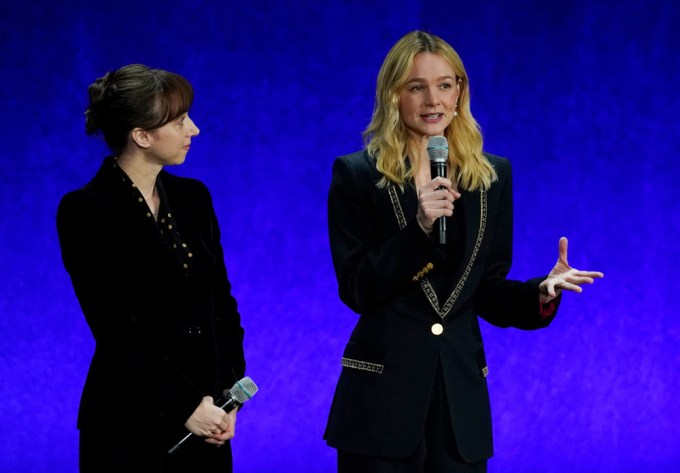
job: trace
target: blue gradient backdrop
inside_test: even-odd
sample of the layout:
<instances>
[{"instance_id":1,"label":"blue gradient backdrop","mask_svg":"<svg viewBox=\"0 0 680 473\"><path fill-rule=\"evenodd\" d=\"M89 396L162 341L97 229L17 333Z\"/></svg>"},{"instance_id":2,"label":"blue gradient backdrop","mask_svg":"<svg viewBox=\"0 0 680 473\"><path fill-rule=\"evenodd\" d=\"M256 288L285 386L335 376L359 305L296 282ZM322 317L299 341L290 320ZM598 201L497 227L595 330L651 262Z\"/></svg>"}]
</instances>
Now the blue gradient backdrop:
<instances>
[{"instance_id":1,"label":"blue gradient backdrop","mask_svg":"<svg viewBox=\"0 0 680 473\"><path fill-rule=\"evenodd\" d=\"M106 151L102 141L84 136L83 115L88 84L109 69L136 61L182 73L192 81L197 93L192 115L201 130L186 164L173 171L202 179L212 191L221 224L227 264L246 330L248 373L262 388L240 416L234 448L237 472L331 472L336 455L321 440L343 346L357 317L338 302L327 242L325 201L333 158L360 148L360 133L370 119L376 73L387 50L403 33L422 27L447 39L462 55L471 78L473 111L483 128L487 150L510 158L514 167L516 216L514 277L523 279L548 271L556 258L558 237L570 237L570 259L574 266L605 271L606 278L581 296L567 295L559 316L549 329L532 333L483 326L488 355L497 453L489 472L680 472L680 417L678 413L680 346L678 259L679 92L680 4L673 1L532 1L438 2L398 0L309 2L153 1L83 1L39 2L3 2L0 18L0 150L0 472L76 472L77 464L76 411L93 344L61 262L54 221L60 195L83 184L93 175Z\"/></svg>"}]
</instances>

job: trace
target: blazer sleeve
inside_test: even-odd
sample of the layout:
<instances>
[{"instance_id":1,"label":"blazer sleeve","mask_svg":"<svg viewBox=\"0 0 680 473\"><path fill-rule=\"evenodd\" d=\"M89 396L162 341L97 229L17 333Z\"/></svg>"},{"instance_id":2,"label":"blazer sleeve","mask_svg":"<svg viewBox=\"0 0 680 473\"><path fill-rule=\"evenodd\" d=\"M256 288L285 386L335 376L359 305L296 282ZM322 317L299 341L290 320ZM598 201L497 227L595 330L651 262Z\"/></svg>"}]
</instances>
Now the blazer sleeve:
<instances>
[{"instance_id":1,"label":"blazer sleeve","mask_svg":"<svg viewBox=\"0 0 680 473\"><path fill-rule=\"evenodd\" d=\"M88 324L98 345L114 345L120 347L120 365L129 371L130 379L140 380L144 385L139 394L141 403L145 397L150 395L155 408L176 423L183 424L196 408L205 394L190 382L163 349L163 344L143 325L144 314L140 314L125 288L128 283L125 270L116 258L116 252L111 250L117 243L115 239L116 231L94 198L81 191L65 195L60 203L57 215L57 227L64 265L70 276L77 297Z\"/></svg>"},{"instance_id":2,"label":"blazer sleeve","mask_svg":"<svg viewBox=\"0 0 680 473\"><path fill-rule=\"evenodd\" d=\"M231 284L228 278L221 241L221 235L217 219L209 192L205 188L210 212L210 224L212 243L214 249L215 279L214 297L215 311L215 329L221 357L220 366L229 367L228 373L223 372L218 381L218 389L222 390L231 388L234 382L244 376L246 366L243 345L244 331L241 325L241 319L236 300L233 296L231 290Z\"/></svg>"},{"instance_id":3,"label":"blazer sleeve","mask_svg":"<svg viewBox=\"0 0 680 473\"><path fill-rule=\"evenodd\" d=\"M370 164L363 153L339 157L334 164L328 199L328 225L330 245L340 298L348 307L360 314L372 311L414 286L414 276L435 259L433 244L414 218L402 229L386 239L377 234L378 222L392 216L381 214L372 197L380 192L372 175Z\"/></svg>"},{"instance_id":4,"label":"blazer sleeve","mask_svg":"<svg viewBox=\"0 0 680 473\"><path fill-rule=\"evenodd\" d=\"M516 280L506 279L512 265L513 237L513 209L512 176L510 162L506 159L495 159L494 164L499 177L500 195L498 202L498 217L490 252L486 259L485 270L475 296L477 313L490 323L500 327L514 327L527 330L542 328L550 324L557 311L557 304L550 317L541 317L538 287L545 277L537 277L524 282Z\"/></svg>"}]
</instances>

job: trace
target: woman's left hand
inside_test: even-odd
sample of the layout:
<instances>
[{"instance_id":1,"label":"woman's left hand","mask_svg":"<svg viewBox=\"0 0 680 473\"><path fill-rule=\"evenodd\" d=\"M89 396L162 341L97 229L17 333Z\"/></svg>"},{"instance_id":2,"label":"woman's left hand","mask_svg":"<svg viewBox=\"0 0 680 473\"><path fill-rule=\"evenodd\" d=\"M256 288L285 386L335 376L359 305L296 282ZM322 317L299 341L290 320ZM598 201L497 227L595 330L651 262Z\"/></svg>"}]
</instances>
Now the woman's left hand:
<instances>
[{"instance_id":1,"label":"woman's left hand","mask_svg":"<svg viewBox=\"0 0 680 473\"><path fill-rule=\"evenodd\" d=\"M540 299L541 303L547 303L554 299L560 294L562 290L567 290L579 293L582 292L581 284L592 284L595 278L600 278L605 277L603 273L595 271L581 271L569 266L567 256L568 241L566 237L562 237L559 241L559 257L557 262L547 277L539 286Z\"/></svg>"},{"instance_id":2,"label":"woman's left hand","mask_svg":"<svg viewBox=\"0 0 680 473\"><path fill-rule=\"evenodd\" d=\"M219 446L223 445L227 441L235 437L235 427L238 408L234 408L232 411L224 413L224 418L223 422L220 426L220 431L205 439L205 442Z\"/></svg>"}]
</instances>

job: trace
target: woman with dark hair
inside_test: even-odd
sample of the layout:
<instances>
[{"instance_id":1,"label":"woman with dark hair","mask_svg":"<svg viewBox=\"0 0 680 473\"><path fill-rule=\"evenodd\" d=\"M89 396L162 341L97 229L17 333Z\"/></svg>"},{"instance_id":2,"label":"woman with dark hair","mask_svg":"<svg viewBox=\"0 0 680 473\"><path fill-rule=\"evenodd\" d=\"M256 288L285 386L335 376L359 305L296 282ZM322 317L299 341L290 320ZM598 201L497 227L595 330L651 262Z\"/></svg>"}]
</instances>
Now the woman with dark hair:
<instances>
[{"instance_id":1,"label":"woman with dark hair","mask_svg":"<svg viewBox=\"0 0 680 473\"><path fill-rule=\"evenodd\" d=\"M176 177L163 170L164 166L183 164L193 139L200 132L188 114L194 92L186 79L176 74L140 65L129 65L98 78L89 88L90 103L85 115L88 134L102 134L113 154L105 159L96 175L87 185L64 196L58 208L57 225L64 264L71 278L75 292L97 345L82 395L78 419L80 434L80 471L171 472L231 471L231 450L229 441L234 435L236 411L226 413L213 403L244 375L243 328L226 273L217 221L208 189L198 180ZM195 434L172 455L166 452L188 432Z\"/></svg>"},{"instance_id":2,"label":"woman with dark hair","mask_svg":"<svg viewBox=\"0 0 680 473\"><path fill-rule=\"evenodd\" d=\"M549 275L523 282L506 279L512 258L512 195L510 161L482 151L482 135L471 113L468 77L458 54L441 38L418 30L404 36L391 48L378 74L374 115L364 134L366 149L335 160L328 201L329 238L341 300L360 316L342 357L343 368L336 389L325 434L328 444L338 449L338 471L346 473L486 472L487 459L492 456L491 419L486 379L488 374L478 316L497 326L536 329L547 326L554 319L562 290L581 292L581 286L603 276L600 272L574 270L567 263L567 238L559 241L559 259ZM434 154L441 154L448 177L432 176L427 147L435 141ZM433 225L446 218L446 242L434 239Z\"/></svg>"}]
</instances>

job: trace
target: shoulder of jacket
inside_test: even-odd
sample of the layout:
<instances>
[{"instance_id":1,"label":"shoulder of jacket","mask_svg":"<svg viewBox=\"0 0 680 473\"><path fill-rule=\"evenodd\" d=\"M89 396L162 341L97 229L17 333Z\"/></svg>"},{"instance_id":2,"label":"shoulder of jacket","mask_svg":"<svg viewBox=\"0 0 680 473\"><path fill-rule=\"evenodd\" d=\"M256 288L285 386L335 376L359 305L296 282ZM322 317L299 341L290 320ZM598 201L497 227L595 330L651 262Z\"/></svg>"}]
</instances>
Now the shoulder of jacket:
<instances>
[{"instance_id":1,"label":"shoulder of jacket","mask_svg":"<svg viewBox=\"0 0 680 473\"><path fill-rule=\"evenodd\" d=\"M207 190L207 186L201 181L195 178L180 176L171 173L165 170L161 170L159 177L163 180L164 185L168 185L190 189L202 189Z\"/></svg>"},{"instance_id":2,"label":"shoulder of jacket","mask_svg":"<svg viewBox=\"0 0 680 473\"><path fill-rule=\"evenodd\" d=\"M379 175L376 166L375 160L369 156L368 151L364 149L356 152L337 157L333 166L336 167L341 166L352 170L353 173L360 174Z\"/></svg>"},{"instance_id":3,"label":"shoulder of jacket","mask_svg":"<svg viewBox=\"0 0 680 473\"><path fill-rule=\"evenodd\" d=\"M496 170L505 170L510 168L511 166L510 162L507 158L486 152L483 152L483 154L486 158Z\"/></svg>"},{"instance_id":4,"label":"shoulder of jacket","mask_svg":"<svg viewBox=\"0 0 680 473\"><path fill-rule=\"evenodd\" d=\"M68 192L62 196L59 206L59 208L70 207L82 207L97 202L101 196L101 190L95 178L82 187Z\"/></svg>"},{"instance_id":5,"label":"shoulder of jacket","mask_svg":"<svg viewBox=\"0 0 680 473\"><path fill-rule=\"evenodd\" d=\"M95 187L89 184L81 188L71 191L63 195L58 205L56 214L57 226L60 235L68 229L73 228L79 228L80 223L74 223L87 221L91 223L99 218L102 214L109 214L106 210L110 205L103 196Z\"/></svg>"},{"instance_id":6,"label":"shoulder of jacket","mask_svg":"<svg viewBox=\"0 0 680 473\"><path fill-rule=\"evenodd\" d=\"M166 193L173 194L179 194L193 196L203 198L210 198L210 193L207 186L201 181L194 178L178 176L164 170L160 173L159 177L162 181Z\"/></svg>"}]
</instances>

